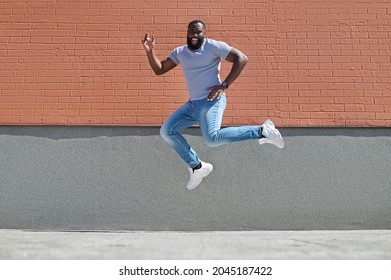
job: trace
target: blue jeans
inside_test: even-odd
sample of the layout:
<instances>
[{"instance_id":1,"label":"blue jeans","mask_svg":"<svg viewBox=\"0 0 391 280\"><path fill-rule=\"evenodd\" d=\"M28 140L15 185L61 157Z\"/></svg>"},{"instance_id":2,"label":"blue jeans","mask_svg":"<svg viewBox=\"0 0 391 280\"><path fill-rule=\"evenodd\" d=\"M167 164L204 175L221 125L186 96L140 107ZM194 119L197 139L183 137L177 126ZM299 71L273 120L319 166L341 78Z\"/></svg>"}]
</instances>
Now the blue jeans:
<instances>
[{"instance_id":1,"label":"blue jeans","mask_svg":"<svg viewBox=\"0 0 391 280\"><path fill-rule=\"evenodd\" d=\"M252 126L228 127L221 129L222 118L226 105L226 95L221 95L220 99L216 99L212 101L207 101L207 99L197 100L194 101L190 100L183 105L168 118L160 129L160 133L163 138L179 155L191 168L196 167L201 161L198 155L190 146L184 137L179 133L184 129L198 123L200 127L203 138L206 145L213 147L228 143L261 138L261 132L260 126Z\"/></svg>"}]
</instances>

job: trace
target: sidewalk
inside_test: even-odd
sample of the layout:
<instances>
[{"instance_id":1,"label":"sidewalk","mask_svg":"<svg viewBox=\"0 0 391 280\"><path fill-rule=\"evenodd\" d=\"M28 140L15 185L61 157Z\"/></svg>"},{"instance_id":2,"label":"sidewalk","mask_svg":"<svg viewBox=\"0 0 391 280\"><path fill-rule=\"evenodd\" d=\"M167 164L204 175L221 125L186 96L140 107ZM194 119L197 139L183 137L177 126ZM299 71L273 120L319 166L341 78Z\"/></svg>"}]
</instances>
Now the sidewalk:
<instances>
[{"instance_id":1,"label":"sidewalk","mask_svg":"<svg viewBox=\"0 0 391 280\"><path fill-rule=\"evenodd\" d=\"M100 260L114 260L131 259L136 260L151 259L183 260L208 259L223 260L240 259L295 260L307 260L311 259L336 260L346 259L357 260L391 260L391 231L387 230L355 231L266 231L204 232L62 232L46 232L15 230L0 230L0 260L65 260L69 259Z\"/></svg>"}]
</instances>

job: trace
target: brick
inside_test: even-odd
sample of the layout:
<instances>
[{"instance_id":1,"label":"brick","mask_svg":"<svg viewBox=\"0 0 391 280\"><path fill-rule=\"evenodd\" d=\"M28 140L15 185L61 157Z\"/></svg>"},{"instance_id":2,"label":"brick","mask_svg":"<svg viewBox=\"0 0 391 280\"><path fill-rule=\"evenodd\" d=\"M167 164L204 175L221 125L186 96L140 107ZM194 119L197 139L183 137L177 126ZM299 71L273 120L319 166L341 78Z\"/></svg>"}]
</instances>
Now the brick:
<instances>
[{"instance_id":1,"label":"brick","mask_svg":"<svg viewBox=\"0 0 391 280\"><path fill-rule=\"evenodd\" d=\"M114 116L113 119L113 124L120 125L133 125L137 123L137 117L128 117L118 116Z\"/></svg>"},{"instance_id":2,"label":"brick","mask_svg":"<svg viewBox=\"0 0 391 280\"><path fill-rule=\"evenodd\" d=\"M386 118L390 108L391 79L389 61L389 10L386 1L372 3L354 0L333 2L300 0L279 2L274 6L264 1L247 1L227 2L222 0L205 3L186 3L164 0L132 1L118 0L106 2L77 1L73 2L44 1L7 1L1 4L0 43L0 97L0 109L5 110L0 118L0 124L107 125L158 125L188 98L184 78L180 67L162 77L154 77L141 45L135 38L141 38L146 30L155 32L157 39L156 53L161 60L175 47L184 43L187 22L199 16L207 22L209 37L226 41L246 53L250 60L241 76L231 87L224 124L235 125L262 121L262 118L275 117L279 125L290 126L391 126ZM223 63L222 78L229 74L230 65Z\"/></svg>"}]
</instances>

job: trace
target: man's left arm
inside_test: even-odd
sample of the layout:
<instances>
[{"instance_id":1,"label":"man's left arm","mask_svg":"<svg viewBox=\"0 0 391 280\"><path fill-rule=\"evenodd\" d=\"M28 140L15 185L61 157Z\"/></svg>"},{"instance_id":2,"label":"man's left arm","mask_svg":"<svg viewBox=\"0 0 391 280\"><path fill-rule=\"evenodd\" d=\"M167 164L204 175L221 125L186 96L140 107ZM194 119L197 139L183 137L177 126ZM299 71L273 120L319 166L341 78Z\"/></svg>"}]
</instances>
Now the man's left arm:
<instances>
[{"instance_id":1,"label":"man's left arm","mask_svg":"<svg viewBox=\"0 0 391 280\"><path fill-rule=\"evenodd\" d=\"M210 94L208 96L208 100L211 101L215 99L220 97L221 93L222 95L226 89L238 78L248 61L248 59L246 55L237 49L233 48L232 49L226 58L226 61L233 63L232 67L230 72L224 81L221 85L217 85L209 88L209 90L211 90Z\"/></svg>"}]
</instances>

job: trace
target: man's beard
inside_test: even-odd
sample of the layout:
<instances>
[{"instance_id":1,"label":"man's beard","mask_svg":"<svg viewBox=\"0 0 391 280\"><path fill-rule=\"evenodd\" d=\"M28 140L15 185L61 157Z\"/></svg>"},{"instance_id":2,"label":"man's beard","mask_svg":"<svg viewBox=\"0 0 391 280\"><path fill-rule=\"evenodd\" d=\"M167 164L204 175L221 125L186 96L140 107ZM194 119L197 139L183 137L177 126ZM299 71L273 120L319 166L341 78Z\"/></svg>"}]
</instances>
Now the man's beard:
<instances>
[{"instance_id":1,"label":"man's beard","mask_svg":"<svg viewBox=\"0 0 391 280\"><path fill-rule=\"evenodd\" d=\"M196 45L193 45L192 43L192 39L188 37L187 38L187 43L188 47L192 50L198 50L202 45L204 41L204 37L200 38L198 38L198 41Z\"/></svg>"}]
</instances>

